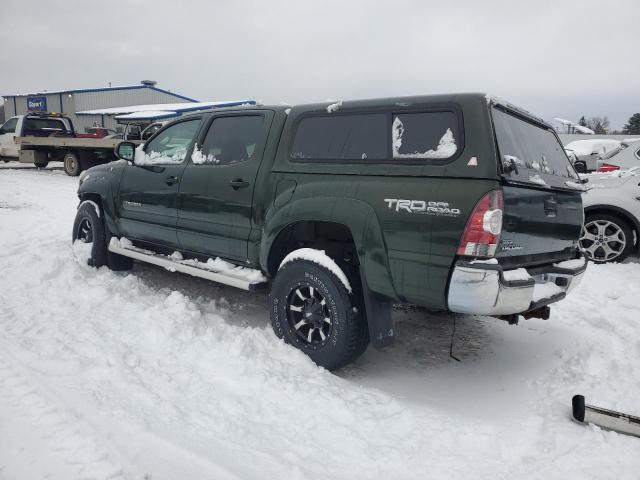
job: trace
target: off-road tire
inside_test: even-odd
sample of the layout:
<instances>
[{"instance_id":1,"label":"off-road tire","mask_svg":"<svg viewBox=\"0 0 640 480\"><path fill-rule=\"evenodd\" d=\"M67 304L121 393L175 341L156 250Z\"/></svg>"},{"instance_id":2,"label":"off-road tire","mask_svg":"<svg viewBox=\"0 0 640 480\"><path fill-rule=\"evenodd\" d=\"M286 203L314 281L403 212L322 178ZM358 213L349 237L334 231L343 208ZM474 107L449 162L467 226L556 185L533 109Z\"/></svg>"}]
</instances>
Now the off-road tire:
<instances>
[{"instance_id":1,"label":"off-road tire","mask_svg":"<svg viewBox=\"0 0 640 480\"><path fill-rule=\"evenodd\" d=\"M72 152L67 152L63 158L64 170L67 175L72 176L78 176L82 170L79 156Z\"/></svg>"},{"instance_id":2,"label":"off-road tire","mask_svg":"<svg viewBox=\"0 0 640 480\"><path fill-rule=\"evenodd\" d=\"M107 264L107 248L105 230L101 216L99 216L93 204L88 203L84 203L79 206L77 211L73 226L72 235L72 242L81 241L92 244L91 256L88 261L88 264L95 267L100 267Z\"/></svg>"},{"instance_id":3,"label":"off-road tire","mask_svg":"<svg viewBox=\"0 0 640 480\"><path fill-rule=\"evenodd\" d=\"M586 244L592 245L591 241L587 242L583 241L583 236L585 233L584 226L581 234L580 245L588 259L599 264L606 263L621 262L632 252L635 247L634 242L634 234L633 230L626 221L614 215L596 213L588 216L585 219L585 226L587 226L594 222L600 222L604 225L608 222L611 224L616 226L623 234L626 242L624 247L616 257L608 259L601 259L595 258L585 248Z\"/></svg>"},{"instance_id":4,"label":"off-road tire","mask_svg":"<svg viewBox=\"0 0 640 480\"><path fill-rule=\"evenodd\" d=\"M363 353L369 341L368 329L362 308L353 308L363 302L356 301L336 275L324 267L311 261L298 259L287 263L281 267L276 276L271 291L271 322L276 335L305 353L317 364L329 370L338 369L350 363ZM295 329L290 316L291 300L296 291L311 286L316 295L324 299L331 322L331 328L321 345L314 345L301 339Z\"/></svg>"},{"instance_id":5,"label":"off-road tire","mask_svg":"<svg viewBox=\"0 0 640 480\"><path fill-rule=\"evenodd\" d=\"M117 271L123 271L130 270L133 265L133 259L119 255L109 251L107 247L112 236L108 229L104 224L102 210L99 217L94 205L90 203L82 203L78 209L73 227L72 242L79 241L84 241L81 230L86 225L82 222L89 222L92 229L92 252L88 264L95 267L100 267L106 265L112 270Z\"/></svg>"}]
</instances>

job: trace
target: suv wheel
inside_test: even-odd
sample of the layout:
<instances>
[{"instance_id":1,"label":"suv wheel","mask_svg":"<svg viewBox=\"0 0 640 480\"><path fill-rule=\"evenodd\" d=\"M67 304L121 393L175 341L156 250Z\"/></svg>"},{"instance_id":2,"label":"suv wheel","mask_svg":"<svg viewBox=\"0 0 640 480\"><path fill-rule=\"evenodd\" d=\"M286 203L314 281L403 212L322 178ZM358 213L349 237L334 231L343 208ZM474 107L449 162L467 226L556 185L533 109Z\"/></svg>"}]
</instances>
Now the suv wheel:
<instances>
[{"instance_id":1,"label":"suv wheel","mask_svg":"<svg viewBox=\"0 0 640 480\"><path fill-rule=\"evenodd\" d=\"M589 259L596 263L619 262L625 259L629 254L633 247L633 243L634 239L632 230L627 223L615 216L603 214L595 214L586 218L585 223L582 229L580 240L580 247Z\"/></svg>"},{"instance_id":2,"label":"suv wheel","mask_svg":"<svg viewBox=\"0 0 640 480\"><path fill-rule=\"evenodd\" d=\"M75 153L69 152L64 156L63 163L64 161L64 170L67 175L72 176L78 176L81 171L80 162L78 157Z\"/></svg>"},{"instance_id":3,"label":"suv wheel","mask_svg":"<svg viewBox=\"0 0 640 480\"><path fill-rule=\"evenodd\" d=\"M100 267L106 264L111 270L122 271L131 269L133 265L133 259L110 252L107 247L112 236L105 227L103 220L103 211L99 215L97 210L99 207L94 202L84 202L79 205L73 226L72 235L72 242L80 241L84 243L92 243L91 255L89 259L88 264L95 267Z\"/></svg>"},{"instance_id":4,"label":"suv wheel","mask_svg":"<svg viewBox=\"0 0 640 480\"><path fill-rule=\"evenodd\" d=\"M271 292L271 322L276 335L304 352L318 365L331 370L340 368L350 363L363 353L368 343L368 327L360 310L353 306L362 302L356 302L345 286L333 272L322 266L309 260L297 259L284 264L277 273Z\"/></svg>"}]
</instances>

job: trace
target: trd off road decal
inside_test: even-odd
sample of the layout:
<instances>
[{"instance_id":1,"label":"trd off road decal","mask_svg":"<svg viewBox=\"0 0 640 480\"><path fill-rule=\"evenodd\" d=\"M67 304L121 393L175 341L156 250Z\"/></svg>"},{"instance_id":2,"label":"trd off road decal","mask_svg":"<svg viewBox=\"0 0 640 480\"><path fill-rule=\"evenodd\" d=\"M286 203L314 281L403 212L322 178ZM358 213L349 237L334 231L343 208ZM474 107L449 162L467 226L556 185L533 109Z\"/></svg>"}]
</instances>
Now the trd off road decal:
<instances>
[{"instance_id":1,"label":"trd off road decal","mask_svg":"<svg viewBox=\"0 0 640 480\"><path fill-rule=\"evenodd\" d=\"M385 202L388 208L396 212L403 212L423 214L442 216L459 216L461 213L460 209L451 207L451 205L447 202L418 200L398 199L384 199Z\"/></svg>"}]
</instances>

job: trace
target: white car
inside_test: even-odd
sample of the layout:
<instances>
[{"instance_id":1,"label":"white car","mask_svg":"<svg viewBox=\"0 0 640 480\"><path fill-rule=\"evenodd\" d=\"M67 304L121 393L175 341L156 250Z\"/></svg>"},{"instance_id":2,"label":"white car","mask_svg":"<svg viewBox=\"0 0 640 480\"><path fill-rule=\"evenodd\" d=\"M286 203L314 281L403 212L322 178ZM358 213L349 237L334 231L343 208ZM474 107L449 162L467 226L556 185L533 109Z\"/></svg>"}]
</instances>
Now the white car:
<instances>
[{"instance_id":1,"label":"white car","mask_svg":"<svg viewBox=\"0 0 640 480\"><path fill-rule=\"evenodd\" d=\"M565 150L577 171L581 173L596 171L597 167L597 162L600 157L605 155L609 152L618 148L621 143L619 140L598 138L594 139L576 140L571 142L565 146Z\"/></svg>"},{"instance_id":2,"label":"white car","mask_svg":"<svg viewBox=\"0 0 640 480\"><path fill-rule=\"evenodd\" d=\"M580 247L588 258L597 263L615 262L622 261L630 254L638 251L638 242L640 231L640 166L634 169L618 171L607 174L594 174L586 176L589 180L586 185L588 190L582 195L585 214L585 220L580 240Z\"/></svg>"},{"instance_id":3,"label":"white car","mask_svg":"<svg viewBox=\"0 0 640 480\"><path fill-rule=\"evenodd\" d=\"M636 138L631 139L626 139L622 141L619 147L602 156L598 161L598 172L609 172L617 170L623 170L640 167L640 139Z\"/></svg>"}]
</instances>

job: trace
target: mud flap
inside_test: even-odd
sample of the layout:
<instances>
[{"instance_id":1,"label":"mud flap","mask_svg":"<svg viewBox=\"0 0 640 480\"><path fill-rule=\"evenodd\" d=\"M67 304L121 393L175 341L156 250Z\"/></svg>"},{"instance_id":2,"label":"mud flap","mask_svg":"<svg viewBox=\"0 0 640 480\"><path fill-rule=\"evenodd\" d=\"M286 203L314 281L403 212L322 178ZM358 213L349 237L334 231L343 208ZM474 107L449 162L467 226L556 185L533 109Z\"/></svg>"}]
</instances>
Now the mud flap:
<instances>
[{"instance_id":1,"label":"mud flap","mask_svg":"<svg viewBox=\"0 0 640 480\"><path fill-rule=\"evenodd\" d=\"M375 348L379 349L393 344L395 339L392 321L392 304L388 300L381 298L370 290L361 270L360 275L366 315L371 343Z\"/></svg>"}]
</instances>

